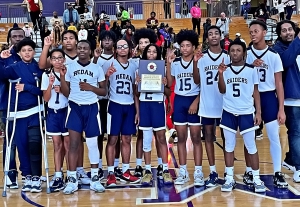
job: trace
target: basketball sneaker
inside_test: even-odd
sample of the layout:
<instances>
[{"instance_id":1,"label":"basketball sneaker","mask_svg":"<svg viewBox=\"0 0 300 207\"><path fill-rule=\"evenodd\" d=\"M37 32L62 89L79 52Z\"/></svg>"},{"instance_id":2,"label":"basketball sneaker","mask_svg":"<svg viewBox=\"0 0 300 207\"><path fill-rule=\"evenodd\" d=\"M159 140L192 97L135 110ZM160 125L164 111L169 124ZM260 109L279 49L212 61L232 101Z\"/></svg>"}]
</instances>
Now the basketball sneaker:
<instances>
[{"instance_id":1,"label":"basketball sneaker","mask_svg":"<svg viewBox=\"0 0 300 207\"><path fill-rule=\"evenodd\" d=\"M121 180L119 179L121 178L123 173L122 174L122 170L118 167L115 167L114 169L114 173L117 180Z\"/></svg>"},{"instance_id":2,"label":"basketball sneaker","mask_svg":"<svg viewBox=\"0 0 300 207\"><path fill-rule=\"evenodd\" d=\"M293 181L297 183L300 183L300 170L296 171L295 170L293 177Z\"/></svg>"},{"instance_id":3,"label":"basketball sneaker","mask_svg":"<svg viewBox=\"0 0 300 207\"><path fill-rule=\"evenodd\" d=\"M116 177L114 173L115 172L109 172L107 178L107 182L106 183L107 187L112 187L116 186Z\"/></svg>"},{"instance_id":4,"label":"basketball sneaker","mask_svg":"<svg viewBox=\"0 0 300 207\"><path fill-rule=\"evenodd\" d=\"M17 170L10 170L8 173L7 183L7 187L11 189L18 189L18 181L17 183L18 174Z\"/></svg>"},{"instance_id":5,"label":"basketball sneaker","mask_svg":"<svg viewBox=\"0 0 300 207\"><path fill-rule=\"evenodd\" d=\"M164 170L163 173L163 181L165 185L171 185L173 182L172 176L170 175L169 170Z\"/></svg>"},{"instance_id":6,"label":"basketball sneaker","mask_svg":"<svg viewBox=\"0 0 300 207\"><path fill-rule=\"evenodd\" d=\"M253 175L251 171L247 172L249 173L245 172L243 178L243 182L247 185L253 185Z\"/></svg>"},{"instance_id":7,"label":"basketball sneaker","mask_svg":"<svg viewBox=\"0 0 300 207\"><path fill-rule=\"evenodd\" d=\"M104 179L104 173L102 169L100 167L98 170L98 174L100 181L103 179ZM91 172L88 172L86 173L89 178L91 178Z\"/></svg>"},{"instance_id":8,"label":"basketball sneaker","mask_svg":"<svg viewBox=\"0 0 300 207\"><path fill-rule=\"evenodd\" d=\"M58 192L63 189L64 189L64 183L62 178L57 177L53 183L52 184L50 188L51 192Z\"/></svg>"},{"instance_id":9,"label":"basketball sneaker","mask_svg":"<svg viewBox=\"0 0 300 207\"><path fill-rule=\"evenodd\" d=\"M63 193L67 195L72 194L76 191L78 190L78 181L73 177L69 176L68 179L68 181L64 190L63 189Z\"/></svg>"},{"instance_id":10,"label":"basketball sneaker","mask_svg":"<svg viewBox=\"0 0 300 207\"><path fill-rule=\"evenodd\" d=\"M41 185L42 183L42 181L41 181L39 176L33 176L32 179L31 184L31 188L30 192L33 193L38 193L42 191Z\"/></svg>"},{"instance_id":11,"label":"basketball sneaker","mask_svg":"<svg viewBox=\"0 0 300 207\"><path fill-rule=\"evenodd\" d=\"M91 180L87 175L84 170L79 170L81 171L77 171L77 176L78 180L81 184L88 185L90 184Z\"/></svg>"},{"instance_id":12,"label":"basketball sneaker","mask_svg":"<svg viewBox=\"0 0 300 207\"><path fill-rule=\"evenodd\" d=\"M285 161L283 161L282 166L283 167L288 170L290 170L294 172L296 171L296 170L295 166L293 166L289 164Z\"/></svg>"},{"instance_id":13,"label":"basketball sneaker","mask_svg":"<svg viewBox=\"0 0 300 207\"><path fill-rule=\"evenodd\" d=\"M138 165L139 166L136 166L134 174L135 177L142 178L143 176L143 168L142 167Z\"/></svg>"},{"instance_id":14,"label":"basketball sneaker","mask_svg":"<svg viewBox=\"0 0 300 207\"><path fill-rule=\"evenodd\" d=\"M178 177L176 179L174 182L175 185L182 185L189 181L190 179L188 174L185 169L181 168L180 168Z\"/></svg>"},{"instance_id":15,"label":"basketball sneaker","mask_svg":"<svg viewBox=\"0 0 300 207\"><path fill-rule=\"evenodd\" d=\"M256 139L258 140L262 140L263 138L263 134L261 129L257 129L255 132Z\"/></svg>"},{"instance_id":16,"label":"basketball sneaker","mask_svg":"<svg viewBox=\"0 0 300 207\"><path fill-rule=\"evenodd\" d=\"M198 171L198 170L194 172L194 185L197 187L206 185L205 184L204 179L202 171Z\"/></svg>"},{"instance_id":17,"label":"basketball sneaker","mask_svg":"<svg viewBox=\"0 0 300 207\"><path fill-rule=\"evenodd\" d=\"M211 172L209 175L209 177L205 184L207 187L213 187L217 185L218 183L218 173L214 172ZM226 177L226 176L227 175L223 176Z\"/></svg>"},{"instance_id":18,"label":"basketball sneaker","mask_svg":"<svg viewBox=\"0 0 300 207\"><path fill-rule=\"evenodd\" d=\"M152 184L153 176L151 171L150 170L146 170L144 176L142 177L141 184L147 186Z\"/></svg>"},{"instance_id":19,"label":"basketball sneaker","mask_svg":"<svg viewBox=\"0 0 300 207\"><path fill-rule=\"evenodd\" d=\"M163 179L163 165L159 165L157 168L157 178L159 179Z\"/></svg>"},{"instance_id":20,"label":"basketball sneaker","mask_svg":"<svg viewBox=\"0 0 300 207\"><path fill-rule=\"evenodd\" d=\"M235 188L236 184L235 180L231 177L233 176L226 176L226 180L224 184L222 185L221 190L223 192L230 192ZM232 178L229 178L230 177Z\"/></svg>"},{"instance_id":21,"label":"basketball sneaker","mask_svg":"<svg viewBox=\"0 0 300 207\"><path fill-rule=\"evenodd\" d=\"M273 177L273 181L275 186L279 188L288 188L288 184L285 179L284 174L281 172L276 172L274 176Z\"/></svg>"},{"instance_id":22,"label":"basketball sneaker","mask_svg":"<svg viewBox=\"0 0 300 207\"><path fill-rule=\"evenodd\" d=\"M105 189L103 185L101 184L100 179L98 175L94 175L92 179L91 178L90 189L96 192L101 193L105 191Z\"/></svg>"},{"instance_id":23,"label":"basketball sneaker","mask_svg":"<svg viewBox=\"0 0 300 207\"><path fill-rule=\"evenodd\" d=\"M24 184L22 188L23 193L24 192L28 192L31 191L32 185L32 176L31 175L27 175L26 177L25 175L25 179Z\"/></svg>"},{"instance_id":24,"label":"basketball sneaker","mask_svg":"<svg viewBox=\"0 0 300 207\"><path fill-rule=\"evenodd\" d=\"M121 183L122 182L137 183L140 181L140 178L135 176L130 173L129 169L125 172L124 172L120 178Z\"/></svg>"},{"instance_id":25,"label":"basketball sneaker","mask_svg":"<svg viewBox=\"0 0 300 207\"><path fill-rule=\"evenodd\" d=\"M257 193L262 193L266 191L266 185L265 187L263 180L262 182L260 178L256 178L254 179L253 180L254 191Z\"/></svg>"}]
</instances>

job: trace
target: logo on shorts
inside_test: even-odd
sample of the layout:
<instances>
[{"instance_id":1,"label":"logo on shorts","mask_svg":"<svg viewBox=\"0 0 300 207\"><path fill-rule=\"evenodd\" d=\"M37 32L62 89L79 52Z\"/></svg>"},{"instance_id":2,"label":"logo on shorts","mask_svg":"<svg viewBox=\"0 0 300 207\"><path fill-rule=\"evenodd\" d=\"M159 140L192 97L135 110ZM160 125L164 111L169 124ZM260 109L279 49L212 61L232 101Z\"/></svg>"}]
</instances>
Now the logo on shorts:
<instances>
[{"instance_id":1,"label":"logo on shorts","mask_svg":"<svg viewBox=\"0 0 300 207\"><path fill-rule=\"evenodd\" d=\"M148 71L153 72L157 69L157 65L154 63L152 62L148 64L147 67Z\"/></svg>"}]
</instances>

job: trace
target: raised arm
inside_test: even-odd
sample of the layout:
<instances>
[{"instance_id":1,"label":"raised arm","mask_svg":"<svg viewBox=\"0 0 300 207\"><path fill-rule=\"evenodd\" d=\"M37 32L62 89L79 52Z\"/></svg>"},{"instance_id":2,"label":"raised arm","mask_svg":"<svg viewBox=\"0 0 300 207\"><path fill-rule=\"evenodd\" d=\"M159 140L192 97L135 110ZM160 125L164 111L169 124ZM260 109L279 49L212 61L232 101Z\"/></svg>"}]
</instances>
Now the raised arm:
<instances>
[{"instance_id":1,"label":"raised arm","mask_svg":"<svg viewBox=\"0 0 300 207\"><path fill-rule=\"evenodd\" d=\"M221 94L225 94L226 92L226 85L225 83L223 74L227 67L224 63L224 59L223 57L222 63L219 65L218 70L219 78L218 83L218 87Z\"/></svg>"},{"instance_id":2,"label":"raised arm","mask_svg":"<svg viewBox=\"0 0 300 207\"><path fill-rule=\"evenodd\" d=\"M52 39L52 34L54 33L51 33L51 35L44 38L44 47L40 56L39 61L39 68L43 70L51 67L50 60L49 56L48 58L48 53L51 46L53 42Z\"/></svg>"}]
</instances>

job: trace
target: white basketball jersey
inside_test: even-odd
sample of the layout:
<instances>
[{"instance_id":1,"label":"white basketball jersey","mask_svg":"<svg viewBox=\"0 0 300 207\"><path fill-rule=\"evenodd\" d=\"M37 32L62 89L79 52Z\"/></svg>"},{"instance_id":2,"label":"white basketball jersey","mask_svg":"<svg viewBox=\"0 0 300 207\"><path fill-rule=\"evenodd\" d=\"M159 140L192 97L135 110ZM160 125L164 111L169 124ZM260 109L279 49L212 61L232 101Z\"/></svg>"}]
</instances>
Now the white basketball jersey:
<instances>
[{"instance_id":1,"label":"white basketball jersey","mask_svg":"<svg viewBox=\"0 0 300 207\"><path fill-rule=\"evenodd\" d=\"M74 62L78 61L78 56L72 57L70 57L70 56L66 54L65 57L66 61L65 62L66 65L72 64L70 63Z\"/></svg>"},{"instance_id":2,"label":"white basketball jersey","mask_svg":"<svg viewBox=\"0 0 300 207\"><path fill-rule=\"evenodd\" d=\"M218 67L222 62L223 58L226 65L230 63L230 58L227 53L224 49L221 53L217 54L212 53L209 49L208 51L203 52L203 57L199 59L198 63L198 67L200 76L200 84L201 90L198 115L202 117L211 118L220 118L222 115L223 99L222 95L219 91L218 86Z\"/></svg>"},{"instance_id":3,"label":"white basketball jersey","mask_svg":"<svg viewBox=\"0 0 300 207\"><path fill-rule=\"evenodd\" d=\"M259 76L259 84L258 88L260 92L271 91L275 90L276 89L275 78L275 73L283 71L283 67L282 62L279 55L272 49L268 47L266 49L262 50L257 50L252 46L248 49L247 54L247 58L246 62L250 64L252 64L256 59L260 59L263 60L263 65L255 68L258 70Z\"/></svg>"},{"instance_id":4,"label":"white basketball jersey","mask_svg":"<svg viewBox=\"0 0 300 207\"><path fill-rule=\"evenodd\" d=\"M109 100L121 104L130 104L134 103L133 93L133 85L135 82L135 73L137 69L136 65L132 63L129 59L128 63L124 64L120 63L117 59L113 60L113 66L115 67L116 71L116 72L112 74L109 78ZM105 64L103 67L105 71L112 65L110 64Z\"/></svg>"},{"instance_id":5,"label":"white basketball jersey","mask_svg":"<svg viewBox=\"0 0 300 207\"><path fill-rule=\"evenodd\" d=\"M259 83L257 70L253 66L246 64L243 66L231 66L231 63L223 74L224 80L226 87L226 91L223 97L223 109L230 113L240 115L251 114L255 112L253 95L254 89L254 85Z\"/></svg>"},{"instance_id":6,"label":"white basketball jersey","mask_svg":"<svg viewBox=\"0 0 300 207\"><path fill-rule=\"evenodd\" d=\"M183 96L192 96L199 95L200 88L199 84L195 84L193 78L193 58L190 62L186 62L180 57L175 59L171 65L171 75L174 76L175 80L175 88L174 90L175 94Z\"/></svg>"},{"instance_id":7,"label":"white basketball jersey","mask_svg":"<svg viewBox=\"0 0 300 207\"><path fill-rule=\"evenodd\" d=\"M103 71L97 64L91 63L90 63L86 65L82 65L77 61L67 65L67 73L65 77L65 81L70 82L70 91L69 100L75 102L75 103L84 105L96 103L98 100L97 95L91 91L84 91L80 90L79 83L81 82L85 82L95 87L99 87L97 83L104 81L105 77Z\"/></svg>"},{"instance_id":8,"label":"white basketball jersey","mask_svg":"<svg viewBox=\"0 0 300 207\"><path fill-rule=\"evenodd\" d=\"M107 68L104 72L103 66L106 64L110 66L113 60L114 60L114 56L112 55L100 54L102 55L98 58L97 65L99 65L103 70L105 75L106 73ZM108 92L106 96L98 96L98 98L99 100L104 99L108 99L109 93L108 95ZM107 90L109 89L107 85Z\"/></svg>"},{"instance_id":9,"label":"white basketball jersey","mask_svg":"<svg viewBox=\"0 0 300 207\"><path fill-rule=\"evenodd\" d=\"M48 102L48 107L56 110L64 108L68 106L68 99L61 93L58 94L58 97L54 89L54 86L59 86L61 85L59 80L56 77L56 76L60 78L60 74L59 72L55 72L55 80L52 87L51 92L51 96L49 101ZM42 76L41 90L45 92L48 88L49 84L49 80L50 74L47 74L45 71Z\"/></svg>"}]
</instances>

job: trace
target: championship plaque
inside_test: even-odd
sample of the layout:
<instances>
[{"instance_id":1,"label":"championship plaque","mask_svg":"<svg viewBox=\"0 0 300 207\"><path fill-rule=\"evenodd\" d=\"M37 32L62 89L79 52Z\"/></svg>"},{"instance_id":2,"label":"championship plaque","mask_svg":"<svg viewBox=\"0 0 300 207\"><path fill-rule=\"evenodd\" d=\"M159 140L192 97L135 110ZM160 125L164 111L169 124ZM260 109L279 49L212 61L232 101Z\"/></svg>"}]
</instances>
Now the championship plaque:
<instances>
[{"instance_id":1,"label":"championship plaque","mask_svg":"<svg viewBox=\"0 0 300 207\"><path fill-rule=\"evenodd\" d=\"M140 60L139 63L139 76L141 79L140 83L138 85L138 91L141 92L163 93L164 91L164 86L162 82L162 81L165 76L165 61L163 60Z\"/></svg>"}]
</instances>

